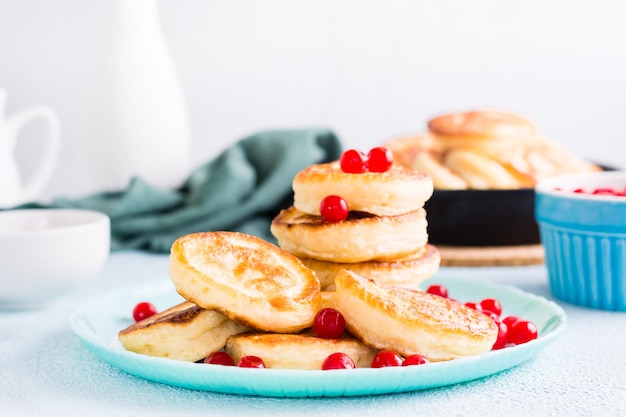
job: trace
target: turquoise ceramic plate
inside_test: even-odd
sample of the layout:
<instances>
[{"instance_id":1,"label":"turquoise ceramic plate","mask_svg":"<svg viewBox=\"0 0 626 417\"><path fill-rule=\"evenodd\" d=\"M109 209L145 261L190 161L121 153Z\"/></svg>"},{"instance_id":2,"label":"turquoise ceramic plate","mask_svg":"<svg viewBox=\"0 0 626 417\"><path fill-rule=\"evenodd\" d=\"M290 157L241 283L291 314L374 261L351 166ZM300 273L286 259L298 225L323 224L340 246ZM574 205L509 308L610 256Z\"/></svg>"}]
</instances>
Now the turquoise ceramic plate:
<instances>
[{"instance_id":1,"label":"turquoise ceramic plate","mask_svg":"<svg viewBox=\"0 0 626 417\"><path fill-rule=\"evenodd\" d=\"M419 366L375 369L368 368L334 371L310 371L224 367L177 361L137 354L124 350L116 339L118 331L130 324L133 306L140 301L151 301L160 311L182 301L169 281L142 287L129 288L94 299L82 306L71 316L70 323L72 329L88 349L103 361L132 375L159 383L192 389L236 394L286 397L352 396L412 391L444 386L476 379L511 368L533 357L555 339L565 325L566 318L562 309L554 303L543 298L514 288L461 279L439 278L435 276L429 281L447 285L451 296L461 301L479 301L484 298L495 297L503 303L505 315L518 315L533 321L540 329L540 338L529 343L488 353L481 356Z\"/></svg>"}]
</instances>

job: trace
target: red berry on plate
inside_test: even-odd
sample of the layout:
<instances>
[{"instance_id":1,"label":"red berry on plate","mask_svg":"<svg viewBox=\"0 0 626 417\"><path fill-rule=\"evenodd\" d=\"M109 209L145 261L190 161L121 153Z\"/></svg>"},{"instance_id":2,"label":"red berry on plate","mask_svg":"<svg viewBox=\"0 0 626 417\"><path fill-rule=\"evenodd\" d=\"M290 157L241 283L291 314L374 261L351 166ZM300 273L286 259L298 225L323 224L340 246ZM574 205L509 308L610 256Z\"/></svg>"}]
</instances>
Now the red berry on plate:
<instances>
[{"instance_id":1,"label":"red berry on plate","mask_svg":"<svg viewBox=\"0 0 626 417\"><path fill-rule=\"evenodd\" d=\"M316 315L312 326L314 331L320 338L329 339L335 339L341 337L345 328L345 320L342 314L338 311L332 308L322 308Z\"/></svg>"},{"instance_id":2,"label":"red berry on plate","mask_svg":"<svg viewBox=\"0 0 626 417\"><path fill-rule=\"evenodd\" d=\"M354 369L356 366L353 360L347 354L340 352L336 352L329 355L324 361L321 370L349 369Z\"/></svg>"},{"instance_id":3,"label":"red berry on plate","mask_svg":"<svg viewBox=\"0 0 626 417\"><path fill-rule=\"evenodd\" d=\"M483 313L484 314L488 316L493 320L497 322L498 320L499 322L499 316L494 313L490 311L482 311Z\"/></svg>"},{"instance_id":4,"label":"red berry on plate","mask_svg":"<svg viewBox=\"0 0 626 417\"><path fill-rule=\"evenodd\" d=\"M508 316L500 320L504 323L510 328L515 322L522 320L520 317L516 316Z\"/></svg>"},{"instance_id":5,"label":"red berry on plate","mask_svg":"<svg viewBox=\"0 0 626 417\"><path fill-rule=\"evenodd\" d=\"M475 310L480 311L482 312L482 308L480 305L480 304L473 302L466 302L464 305Z\"/></svg>"},{"instance_id":6,"label":"red berry on plate","mask_svg":"<svg viewBox=\"0 0 626 417\"><path fill-rule=\"evenodd\" d=\"M488 311L493 313L498 317L501 315L502 311L502 306L500 302L496 299L492 298L485 298L487 299L483 299L480 303L481 308L483 312L487 312Z\"/></svg>"},{"instance_id":7,"label":"red berry on plate","mask_svg":"<svg viewBox=\"0 0 626 417\"><path fill-rule=\"evenodd\" d=\"M412 354L405 358L405 359L402 364L402 366L422 365L430 362L426 357L420 354Z\"/></svg>"},{"instance_id":8,"label":"red berry on plate","mask_svg":"<svg viewBox=\"0 0 626 417\"><path fill-rule=\"evenodd\" d=\"M133 317L136 323L143 320L157 314L157 310L155 306L148 302L140 302L134 307L133 312Z\"/></svg>"},{"instance_id":9,"label":"red berry on plate","mask_svg":"<svg viewBox=\"0 0 626 417\"><path fill-rule=\"evenodd\" d=\"M367 156L367 168L372 172L384 172L390 169L393 163L393 154L391 150L385 147L377 147L370 150Z\"/></svg>"},{"instance_id":10,"label":"red berry on plate","mask_svg":"<svg viewBox=\"0 0 626 417\"><path fill-rule=\"evenodd\" d=\"M207 364L212 364L226 366L234 366L235 364L233 358L227 353L223 351L218 351L212 353L205 358L204 363Z\"/></svg>"},{"instance_id":11,"label":"red berry on plate","mask_svg":"<svg viewBox=\"0 0 626 417\"><path fill-rule=\"evenodd\" d=\"M247 356L243 356L240 360L237 365L238 367L249 368L266 368L266 367L262 359L256 356L249 355Z\"/></svg>"},{"instance_id":12,"label":"red berry on plate","mask_svg":"<svg viewBox=\"0 0 626 417\"><path fill-rule=\"evenodd\" d=\"M323 199L320 205L320 212L321 216L324 221L329 223L333 223L345 220L348 216L349 212L347 203L342 197L334 195L330 195Z\"/></svg>"},{"instance_id":13,"label":"red berry on plate","mask_svg":"<svg viewBox=\"0 0 626 417\"><path fill-rule=\"evenodd\" d=\"M429 286L426 291L428 293L441 296L442 297L447 298L448 296L448 288L442 285L435 284Z\"/></svg>"},{"instance_id":14,"label":"red berry on plate","mask_svg":"<svg viewBox=\"0 0 626 417\"><path fill-rule=\"evenodd\" d=\"M361 173L365 172L367 168L366 157L362 152L354 149L350 149L342 153L340 160L340 165L343 172L348 173Z\"/></svg>"},{"instance_id":15,"label":"red berry on plate","mask_svg":"<svg viewBox=\"0 0 626 417\"><path fill-rule=\"evenodd\" d=\"M525 320L519 320L512 325L509 329L509 341L517 345L521 344L526 343L537 338L538 336L538 331L536 327L532 322Z\"/></svg>"},{"instance_id":16,"label":"red berry on plate","mask_svg":"<svg viewBox=\"0 0 626 417\"><path fill-rule=\"evenodd\" d=\"M498 334L497 338L492 347L492 350L496 350L501 349L505 347L508 341L508 327L506 323L496 321L496 325L498 326Z\"/></svg>"},{"instance_id":17,"label":"red berry on plate","mask_svg":"<svg viewBox=\"0 0 626 417\"><path fill-rule=\"evenodd\" d=\"M401 366L403 362L402 358L397 352L390 350L382 350L375 355L372 361L371 366L372 368L376 368L396 366Z\"/></svg>"}]
</instances>

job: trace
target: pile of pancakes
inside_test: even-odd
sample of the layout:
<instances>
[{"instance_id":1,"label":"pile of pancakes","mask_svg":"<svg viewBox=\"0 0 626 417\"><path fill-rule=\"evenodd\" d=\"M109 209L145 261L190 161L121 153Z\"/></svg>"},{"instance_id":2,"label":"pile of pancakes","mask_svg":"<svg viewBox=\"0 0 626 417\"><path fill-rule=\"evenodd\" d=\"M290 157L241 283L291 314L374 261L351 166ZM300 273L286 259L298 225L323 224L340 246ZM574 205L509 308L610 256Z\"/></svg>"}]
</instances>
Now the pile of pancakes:
<instances>
[{"instance_id":1,"label":"pile of pancakes","mask_svg":"<svg viewBox=\"0 0 626 417\"><path fill-rule=\"evenodd\" d=\"M396 138L385 145L393 151L398 163L428 173L433 179L435 188L443 190L478 189L509 189L532 188L539 180L564 174L596 171L601 170L599 166L585 160L559 144L541 135L532 121L515 113L501 110L488 109L438 115L429 120L426 133Z\"/></svg>"},{"instance_id":2,"label":"pile of pancakes","mask_svg":"<svg viewBox=\"0 0 626 417\"><path fill-rule=\"evenodd\" d=\"M342 172L339 161L329 163L313 165L299 172L293 180L294 204L277 215L271 225L271 230L281 248L297 256L304 264L315 272L323 289L333 289L336 274L342 269L348 269L384 285L396 285L417 289L423 281L431 277L438 269L440 261L439 253L435 247L428 244L427 221L424 205L433 193L433 184L430 175L395 164L385 172L365 172L357 174ZM332 223L323 221L320 214L320 203L328 195L338 195L346 201L349 211L348 219L340 222Z\"/></svg>"},{"instance_id":3,"label":"pile of pancakes","mask_svg":"<svg viewBox=\"0 0 626 417\"><path fill-rule=\"evenodd\" d=\"M196 233L180 237L171 248L169 273L177 292L187 301L121 330L118 337L125 349L138 353L195 362L223 348L236 362L248 355L260 357L268 368L319 369L330 354L340 352L348 354L358 367L369 367L377 351L391 349L406 357L417 352L434 362L481 354L491 350L499 330L491 318L456 301L420 291L419 284L436 272L439 264L438 251L428 243L424 204L434 189L427 175L397 166L384 173L347 174L341 171L338 162L310 166L294 178L294 205L278 214L270 227L279 242L277 246L250 235L233 232ZM335 339L319 338L312 329L315 316L324 307L336 308L345 317L347 332ZM319 212L320 201L328 194L341 195L348 203L350 214L346 220L334 223L323 222Z\"/></svg>"}]
</instances>

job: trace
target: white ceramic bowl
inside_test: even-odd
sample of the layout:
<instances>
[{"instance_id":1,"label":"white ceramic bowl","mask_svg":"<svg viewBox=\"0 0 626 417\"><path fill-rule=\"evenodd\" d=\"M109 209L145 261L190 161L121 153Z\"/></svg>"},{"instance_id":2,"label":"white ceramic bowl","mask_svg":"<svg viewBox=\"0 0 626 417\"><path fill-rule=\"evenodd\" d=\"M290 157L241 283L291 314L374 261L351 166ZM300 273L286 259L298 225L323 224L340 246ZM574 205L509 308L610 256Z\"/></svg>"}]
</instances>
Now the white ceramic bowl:
<instances>
[{"instance_id":1,"label":"white ceramic bowl","mask_svg":"<svg viewBox=\"0 0 626 417\"><path fill-rule=\"evenodd\" d=\"M0 212L0 309L17 309L38 307L50 303L78 285L95 277L107 260L110 250L110 222L108 216L97 211L69 209L25 209Z\"/></svg>"},{"instance_id":2,"label":"white ceramic bowl","mask_svg":"<svg viewBox=\"0 0 626 417\"><path fill-rule=\"evenodd\" d=\"M551 290L555 297L570 303L591 308L616 311L626 311L626 196L597 195L591 194L594 189L605 188L626 191L626 172L618 171L609 171L589 174L579 174L562 176L540 182L536 188L535 213L546 255L546 262Z\"/></svg>"}]
</instances>

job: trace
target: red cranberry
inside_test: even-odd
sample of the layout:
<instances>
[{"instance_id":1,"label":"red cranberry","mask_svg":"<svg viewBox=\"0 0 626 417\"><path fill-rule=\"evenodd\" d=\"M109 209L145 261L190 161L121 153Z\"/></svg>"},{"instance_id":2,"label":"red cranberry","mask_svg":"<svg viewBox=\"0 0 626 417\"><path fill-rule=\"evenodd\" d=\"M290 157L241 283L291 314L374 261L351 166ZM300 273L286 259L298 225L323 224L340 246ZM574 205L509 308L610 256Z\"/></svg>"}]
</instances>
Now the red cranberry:
<instances>
[{"instance_id":1,"label":"red cranberry","mask_svg":"<svg viewBox=\"0 0 626 417\"><path fill-rule=\"evenodd\" d=\"M136 322L143 320L157 314L157 310L155 306L148 302L140 302L134 307L133 312L133 317Z\"/></svg>"},{"instance_id":2,"label":"red cranberry","mask_svg":"<svg viewBox=\"0 0 626 417\"><path fill-rule=\"evenodd\" d=\"M320 338L329 339L335 339L341 337L345 328L345 320L342 314L338 311L332 308L325 308L317 312L312 326L314 331Z\"/></svg>"},{"instance_id":3,"label":"red cranberry","mask_svg":"<svg viewBox=\"0 0 626 417\"><path fill-rule=\"evenodd\" d=\"M320 212L321 216L324 221L329 223L333 223L345 220L348 216L349 212L348 206L346 202L342 197L334 195L330 195L323 199L320 205Z\"/></svg>"},{"instance_id":4,"label":"red cranberry","mask_svg":"<svg viewBox=\"0 0 626 417\"><path fill-rule=\"evenodd\" d=\"M348 355L341 352L336 352L328 356L324 361L322 365L322 370L348 369L352 369L356 367L354 362Z\"/></svg>"},{"instance_id":5,"label":"red cranberry","mask_svg":"<svg viewBox=\"0 0 626 417\"><path fill-rule=\"evenodd\" d=\"M355 149L351 149L344 152L343 153L340 158L340 165L343 172L350 173L362 173L366 171L367 167L366 157L363 153Z\"/></svg>"}]
</instances>

